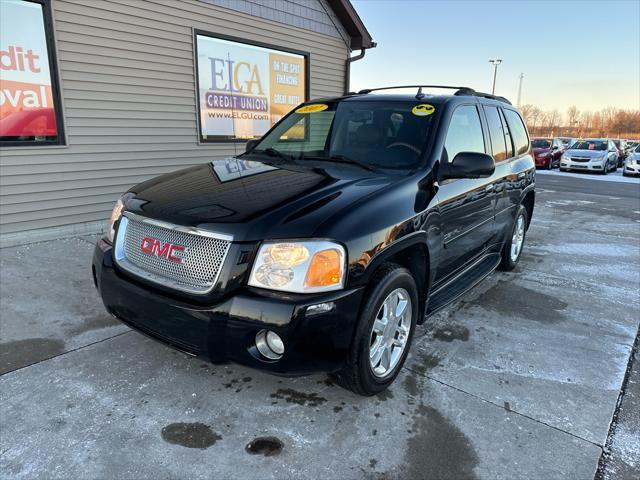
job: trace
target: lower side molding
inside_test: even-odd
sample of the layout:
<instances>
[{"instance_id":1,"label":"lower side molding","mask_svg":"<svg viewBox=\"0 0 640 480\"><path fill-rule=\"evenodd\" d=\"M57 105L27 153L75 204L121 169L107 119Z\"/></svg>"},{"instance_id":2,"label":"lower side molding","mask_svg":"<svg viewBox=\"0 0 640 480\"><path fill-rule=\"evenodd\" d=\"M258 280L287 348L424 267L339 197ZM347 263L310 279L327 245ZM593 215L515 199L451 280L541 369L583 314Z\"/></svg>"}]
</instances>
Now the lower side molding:
<instances>
[{"instance_id":1,"label":"lower side molding","mask_svg":"<svg viewBox=\"0 0 640 480\"><path fill-rule=\"evenodd\" d=\"M428 303L427 316L435 313L448 305L457 299L476 285L494 271L501 261L501 257L500 253L492 253L483 257L478 261L473 264L466 270L446 284L439 287L430 295Z\"/></svg>"}]
</instances>

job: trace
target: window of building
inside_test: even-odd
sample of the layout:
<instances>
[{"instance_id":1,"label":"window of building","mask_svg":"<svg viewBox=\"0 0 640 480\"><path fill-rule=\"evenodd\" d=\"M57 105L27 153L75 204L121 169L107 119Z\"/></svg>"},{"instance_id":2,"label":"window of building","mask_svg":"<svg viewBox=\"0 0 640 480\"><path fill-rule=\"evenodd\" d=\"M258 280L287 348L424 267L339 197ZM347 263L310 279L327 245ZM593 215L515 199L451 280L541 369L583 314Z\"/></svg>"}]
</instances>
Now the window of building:
<instances>
[{"instance_id":1,"label":"window of building","mask_svg":"<svg viewBox=\"0 0 640 480\"><path fill-rule=\"evenodd\" d=\"M0 146L17 146L56 145L64 143L62 120L51 19L50 4L44 0L0 0Z\"/></svg>"},{"instance_id":2,"label":"window of building","mask_svg":"<svg viewBox=\"0 0 640 480\"><path fill-rule=\"evenodd\" d=\"M500 162L507 159L507 150L506 146L505 133L503 129L503 124L498 109L495 107L491 107L485 106L484 109L486 114L488 125L489 135L491 140L492 150L492 154L496 162Z\"/></svg>"},{"instance_id":3,"label":"window of building","mask_svg":"<svg viewBox=\"0 0 640 480\"><path fill-rule=\"evenodd\" d=\"M504 112L513 139L514 147L516 151L516 155L520 155L526 153L529 149L529 139L523 122L519 114L513 110L505 109Z\"/></svg>"},{"instance_id":4,"label":"window of building","mask_svg":"<svg viewBox=\"0 0 640 480\"><path fill-rule=\"evenodd\" d=\"M289 51L265 45L248 43L237 39L221 38L205 32L195 31L196 60L196 73L198 81L198 103L199 133L201 142L239 141L245 142L249 139L259 138L292 109L308 99L308 53Z\"/></svg>"},{"instance_id":5,"label":"window of building","mask_svg":"<svg viewBox=\"0 0 640 480\"><path fill-rule=\"evenodd\" d=\"M462 152L474 152L485 153L484 137L479 115L475 106L469 105L457 107L452 116L445 142L445 154L448 162L452 162L456 155Z\"/></svg>"}]
</instances>

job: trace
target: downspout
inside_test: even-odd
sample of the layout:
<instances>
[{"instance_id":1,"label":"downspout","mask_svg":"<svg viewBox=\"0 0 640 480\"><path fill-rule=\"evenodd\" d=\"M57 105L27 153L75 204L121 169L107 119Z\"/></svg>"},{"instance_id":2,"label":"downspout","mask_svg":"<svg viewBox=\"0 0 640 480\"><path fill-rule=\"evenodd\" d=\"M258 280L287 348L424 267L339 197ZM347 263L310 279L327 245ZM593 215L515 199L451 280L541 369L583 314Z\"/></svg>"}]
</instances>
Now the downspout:
<instances>
[{"instance_id":1,"label":"downspout","mask_svg":"<svg viewBox=\"0 0 640 480\"><path fill-rule=\"evenodd\" d=\"M365 55L366 49L362 48L360 53L356 56L347 58L345 62L345 72L344 93L345 95L349 93L350 85L350 77L351 63L362 59Z\"/></svg>"}]
</instances>

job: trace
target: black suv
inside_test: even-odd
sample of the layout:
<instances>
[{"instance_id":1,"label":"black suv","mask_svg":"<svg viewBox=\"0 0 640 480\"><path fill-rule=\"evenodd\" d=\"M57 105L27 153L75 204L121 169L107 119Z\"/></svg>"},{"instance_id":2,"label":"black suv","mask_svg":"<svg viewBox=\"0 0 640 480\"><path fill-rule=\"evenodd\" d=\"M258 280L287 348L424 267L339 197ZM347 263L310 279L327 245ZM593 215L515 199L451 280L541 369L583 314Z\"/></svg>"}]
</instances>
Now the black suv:
<instances>
[{"instance_id":1,"label":"black suv","mask_svg":"<svg viewBox=\"0 0 640 480\"><path fill-rule=\"evenodd\" d=\"M511 271L518 261L534 207L535 167L527 131L519 113L506 99L458 87L454 95L425 95L421 86L417 94L377 94L371 90L305 103L286 116L259 140L250 141L244 154L163 175L135 186L117 202L106 237L98 241L93 261L93 277L108 311L128 325L182 351L214 362L231 361L283 375L296 375L319 371L330 372L341 385L365 396L380 392L395 379L407 356L416 324L450 303L498 267Z\"/></svg>"}]
</instances>

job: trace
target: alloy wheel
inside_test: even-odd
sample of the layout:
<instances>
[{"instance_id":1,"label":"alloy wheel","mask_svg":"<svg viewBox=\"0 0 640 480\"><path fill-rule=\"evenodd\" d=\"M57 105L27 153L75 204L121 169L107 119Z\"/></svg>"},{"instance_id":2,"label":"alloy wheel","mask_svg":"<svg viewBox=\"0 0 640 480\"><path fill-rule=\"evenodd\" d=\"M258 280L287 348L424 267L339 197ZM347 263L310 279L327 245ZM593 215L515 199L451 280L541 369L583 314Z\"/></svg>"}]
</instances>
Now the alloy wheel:
<instances>
[{"instance_id":1,"label":"alloy wheel","mask_svg":"<svg viewBox=\"0 0 640 480\"><path fill-rule=\"evenodd\" d=\"M412 304L410 294L403 288L397 288L386 297L379 310L374 321L370 337L369 359L371 368L374 375L379 378L384 378L391 374L400 361L408 342L412 317Z\"/></svg>"},{"instance_id":2,"label":"alloy wheel","mask_svg":"<svg viewBox=\"0 0 640 480\"><path fill-rule=\"evenodd\" d=\"M512 262L516 262L520 254L524 240L525 232L525 222L524 217L525 216L521 215L517 218L511 241L511 247L510 258Z\"/></svg>"}]
</instances>

